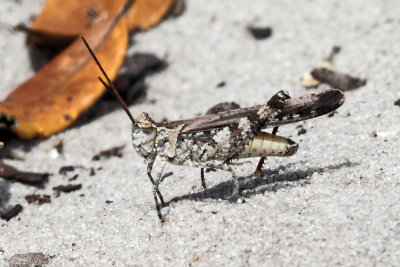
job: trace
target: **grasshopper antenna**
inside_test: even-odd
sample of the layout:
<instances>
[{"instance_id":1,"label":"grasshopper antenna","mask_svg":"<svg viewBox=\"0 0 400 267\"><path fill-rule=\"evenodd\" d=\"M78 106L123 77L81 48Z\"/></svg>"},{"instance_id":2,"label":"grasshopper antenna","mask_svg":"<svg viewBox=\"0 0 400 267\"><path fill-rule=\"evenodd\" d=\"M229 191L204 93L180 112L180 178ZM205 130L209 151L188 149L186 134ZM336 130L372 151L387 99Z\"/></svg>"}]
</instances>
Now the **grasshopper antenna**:
<instances>
[{"instance_id":1,"label":"grasshopper antenna","mask_svg":"<svg viewBox=\"0 0 400 267\"><path fill-rule=\"evenodd\" d=\"M111 82L112 87L111 87L100 77L98 77L98 78L103 85L110 91L120 104L128 116L129 118L132 122L134 124L136 123L126 104L123 100L120 95L117 91L114 85Z\"/></svg>"},{"instance_id":2,"label":"grasshopper antenna","mask_svg":"<svg viewBox=\"0 0 400 267\"><path fill-rule=\"evenodd\" d=\"M101 77L97 77L103 85L109 90L119 103L122 107L134 125L136 122L133 117L126 104L118 92L115 86L107 74L99 61L91 48L83 36L82 35L82 39L89 52L93 58L99 68L103 74L107 81L107 84Z\"/></svg>"}]
</instances>

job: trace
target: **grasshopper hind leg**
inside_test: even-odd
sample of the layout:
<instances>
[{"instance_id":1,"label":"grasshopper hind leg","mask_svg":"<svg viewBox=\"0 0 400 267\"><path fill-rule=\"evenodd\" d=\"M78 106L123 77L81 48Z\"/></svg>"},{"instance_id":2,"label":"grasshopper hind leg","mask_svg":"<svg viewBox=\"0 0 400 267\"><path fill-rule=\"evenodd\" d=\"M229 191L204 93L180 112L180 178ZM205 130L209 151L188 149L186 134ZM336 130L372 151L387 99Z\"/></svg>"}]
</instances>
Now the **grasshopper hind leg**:
<instances>
[{"instance_id":1,"label":"grasshopper hind leg","mask_svg":"<svg viewBox=\"0 0 400 267\"><path fill-rule=\"evenodd\" d=\"M262 168L266 159L266 157L261 157L256 169L255 174L258 177L262 177L263 175ZM285 91L282 91L278 92L278 94L282 92L283 94L284 95L279 95L284 99L289 99L291 98L287 92ZM279 127L277 126L273 128L272 133L274 136L277 132Z\"/></svg>"},{"instance_id":2,"label":"grasshopper hind leg","mask_svg":"<svg viewBox=\"0 0 400 267\"><path fill-rule=\"evenodd\" d=\"M261 177L263 176L262 168L266 159L266 157L261 157L257 166L255 173L256 176L260 178ZM278 127L274 127L272 132L273 136L274 134L275 136L278 130Z\"/></svg>"}]
</instances>

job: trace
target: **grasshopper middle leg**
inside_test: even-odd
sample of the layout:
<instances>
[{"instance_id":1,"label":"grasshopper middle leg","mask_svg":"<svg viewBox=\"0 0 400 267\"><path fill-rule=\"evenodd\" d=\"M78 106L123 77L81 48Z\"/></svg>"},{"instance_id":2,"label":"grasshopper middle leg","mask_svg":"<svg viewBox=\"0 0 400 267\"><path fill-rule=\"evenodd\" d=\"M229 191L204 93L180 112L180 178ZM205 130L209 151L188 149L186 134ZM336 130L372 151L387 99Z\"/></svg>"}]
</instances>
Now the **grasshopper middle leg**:
<instances>
[{"instance_id":1,"label":"grasshopper middle leg","mask_svg":"<svg viewBox=\"0 0 400 267\"><path fill-rule=\"evenodd\" d=\"M204 168L201 168L201 183L203 188L206 189L207 187L205 181L204 172Z\"/></svg>"}]
</instances>

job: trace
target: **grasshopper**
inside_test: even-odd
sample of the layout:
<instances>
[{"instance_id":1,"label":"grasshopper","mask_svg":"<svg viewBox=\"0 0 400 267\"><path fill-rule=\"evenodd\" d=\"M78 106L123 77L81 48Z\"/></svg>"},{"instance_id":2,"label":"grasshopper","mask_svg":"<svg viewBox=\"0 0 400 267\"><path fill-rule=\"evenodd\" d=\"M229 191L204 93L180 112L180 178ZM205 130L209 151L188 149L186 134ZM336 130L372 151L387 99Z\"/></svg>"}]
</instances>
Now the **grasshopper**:
<instances>
[{"instance_id":1,"label":"grasshopper","mask_svg":"<svg viewBox=\"0 0 400 267\"><path fill-rule=\"evenodd\" d=\"M261 131L269 127L273 127L276 134L277 127L286 124L314 118L334 111L344 103L345 98L343 93L339 90L334 89L307 95L297 98L290 98L286 91L278 91L266 104L245 108L238 108L183 120L164 122L156 122L146 113L141 113L135 120L94 53L84 38L81 37L96 63L106 79L106 81L99 77L100 82L113 94L127 114L132 123L132 134L133 148L147 162L147 174L153 186L153 193L157 214L161 222L165 222L161 213L161 208L165 206L165 202L159 188L161 173L154 179L152 175L153 165L157 157L161 158L163 167L166 162L176 165L194 167L220 169L231 173L234 186L232 196L239 201L243 200L240 194L238 179L233 168L233 160L251 157L259 157L264 158L268 156L278 156L285 157L294 155L298 149L298 144L291 139Z\"/></svg>"}]
</instances>

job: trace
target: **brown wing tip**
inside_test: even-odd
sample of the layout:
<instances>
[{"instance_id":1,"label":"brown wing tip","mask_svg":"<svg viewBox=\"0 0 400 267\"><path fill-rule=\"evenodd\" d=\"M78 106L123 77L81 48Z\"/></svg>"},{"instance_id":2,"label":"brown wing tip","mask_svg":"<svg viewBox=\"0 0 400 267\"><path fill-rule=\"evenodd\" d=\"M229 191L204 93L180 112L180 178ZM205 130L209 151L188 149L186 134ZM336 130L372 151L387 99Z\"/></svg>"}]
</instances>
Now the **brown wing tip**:
<instances>
[{"instance_id":1,"label":"brown wing tip","mask_svg":"<svg viewBox=\"0 0 400 267\"><path fill-rule=\"evenodd\" d=\"M329 105L336 105L338 109L345 101L345 96L343 92L341 90L337 89L330 89L325 91L324 91L317 94L319 102L328 104Z\"/></svg>"}]
</instances>

